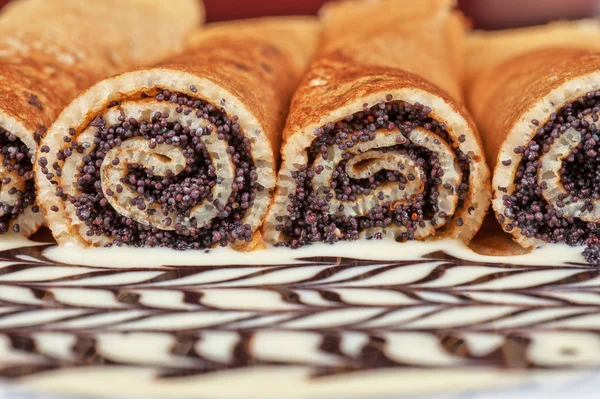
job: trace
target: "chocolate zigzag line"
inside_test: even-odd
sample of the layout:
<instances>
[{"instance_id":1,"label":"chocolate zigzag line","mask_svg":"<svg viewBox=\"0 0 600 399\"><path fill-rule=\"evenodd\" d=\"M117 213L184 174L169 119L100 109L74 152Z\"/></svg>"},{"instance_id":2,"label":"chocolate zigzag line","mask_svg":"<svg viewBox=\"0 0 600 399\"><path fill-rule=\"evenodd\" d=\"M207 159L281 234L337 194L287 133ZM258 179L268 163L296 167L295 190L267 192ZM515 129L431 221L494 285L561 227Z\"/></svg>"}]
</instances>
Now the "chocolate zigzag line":
<instances>
[{"instance_id":1,"label":"chocolate zigzag line","mask_svg":"<svg viewBox=\"0 0 600 399\"><path fill-rule=\"evenodd\" d=\"M232 305L203 302L210 294L201 295L197 304L184 303L181 293L170 291L178 295L161 306L160 300L163 296L146 299L145 293L136 295L140 298L137 302L125 304L114 299L112 306L95 304L82 298L82 303L75 303L67 298L61 302L60 295L48 295L52 302L30 296L20 303L17 299L0 304L5 311L0 314L0 331L29 331L42 328L46 331L91 331L98 328L107 331L162 331L206 329L235 329L258 330L265 328L281 328L291 330L329 331L341 328L356 331L438 331L468 329L480 331L551 330L568 330L597 331L600 318L600 306L596 304L572 304L568 307L560 303L537 304L517 304L473 302L444 303L427 301L398 304L362 304L357 300L350 303L318 305L303 302L293 303L271 296L267 305L259 303L251 306L252 300L266 299L262 294L271 292L259 290L252 291L256 296L244 297L242 292L235 292L240 298ZM96 290L104 294L97 297L101 302L114 293L101 290ZM79 295L94 295L90 292L75 289ZM351 298L352 293L350 289L345 297ZM228 294L221 292L217 298ZM166 291L158 291L159 296Z\"/></svg>"},{"instance_id":2,"label":"chocolate zigzag line","mask_svg":"<svg viewBox=\"0 0 600 399\"><path fill-rule=\"evenodd\" d=\"M586 265L572 264L561 267L516 265L488 262L469 262L438 252L413 261L368 261L343 258L305 258L301 264L265 266L180 267L117 269L56 264L43 256L43 246L0 252L0 334L0 376L17 377L56 369L100 365L142 366L155 369L162 378L187 376L263 365L311 367L314 377L384 368L420 367L425 368L468 367L540 368L577 367L600 364L600 358L581 345L596 339L600 323L600 282L597 271ZM142 360L136 355L136 339L152 348L156 358Z\"/></svg>"},{"instance_id":3,"label":"chocolate zigzag line","mask_svg":"<svg viewBox=\"0 0 600 399\"><path fill-rule=\"evenodd\" d=\"M472 286L532 272L553 272L548 274L562 273L565 277L534 285L528 288L545 285L555 285L579 283L596 279L600 272L579 267L521 266L500 264L474 265L451 264L421 260L356 266L350 262L338 265L320 264L301 264L266 266L233 266L187 267L162 269L148 268L117 269L80 266L63 266L69 270L60 269L61 265L43 264L23 261L14 259L11 263L0 268L0 281L13 284L41 284L50 283L54 286L67 286L76 282L77 286L102 287L112 287L120 285L130 285L156 287L171 285L178 286L219 285L229 285L237 287L250 287L254 284L274 286L321 285L331 286L331 279L339 285L363 285L368 286L369 282L379 275L406 272L405 274L415 273L410 268L416 266L423 270L427 267L431 268L428 273L411 281L394 282L392 276L389 283L377 283L381 287L388 287L410 285L421 285L441 280L455 269L468 267L474 273L485 269L490 272L466 280L460 284L452 284L456 287ZM44 276L43 269L50 266L56 275L58 270L64 270L64 275L55 276L50 278L30 278L21 281L15 274L37 270L39 276ZM100 277L117 277L106 283L91 280ZM218 273L225 273L229 276L219 278ZM208 275L216 276L211 279L202 278ZM279 275L279 280L273 279L273 275ZM233 271L237 273L233 276L228 275ZM254 283L248 283L253 280L261 280ZM270 277L265 283L265 275ZM338 275L345 277L335 279Z\"/></svg>"},{"instance_id":4,"label":"chocolate zigzag line","mask_svg":"<svg viewBox=\"0 0 600 399\"><path fill-rule=\"evenodd\" d=\"M0 315L0 330L42 327L61 330L99 328L120 329L125 321L130 328L159 331L159 327L149 327L177 314L174 310L186 310L190 318L192 314L199 320L186 328L234 328L242 324L247 328L272 327L285 322L293 328L317 328L313 319L328 315L333 318L344 312L375 311L334 327L362 329L378 328L415 329L410 322L427 323L429 319L443 319L446 313L459 314L498 311L498 316L472 323L428 325L427 329L470 328L498 328L498 323L509 323L516 316L526 321L511 328L539 328L550 322L556 323L593 318L600 300L594 285L597 273L576 265L563 268L536 266L521 266L498 264L464 266L455 259L450 263L434 262L422 259L412 262L379 262L373 265L339 263L263 266L258 270L253 266L200 267L174 270L138 269L107 269L103 268L47 266L37 261L44 261L40 251L35 259L14 255L22 263L0 267L0 305L11 310ZM227 289L246 296L237 302L227 304ZM248 302L268 299L269 309L248 307ZM214 310L230 317L227 321L211 321L209 316ZM394 298L377 301L370 299L383 293ZM528 286L518 285L524 274L531 280ZM55 278L44 278L50 267ZM410 312L416 314L406 319L402 313ZM594 329L585 323L580 329ZM437 253L436 258L451 258ZM510 279L515 286L502 282ZM25 281L18 278L27 272ZM164 304L166 294L170 301ZM423 315L414 309L423 309ZM85 323L90 318L94 324ZM582 292L588 295L581 299Z\"/></svg>"},{"instance_id":5,"label":"chocolate zigzag line","mask_svg":"<svg viewBox=\"0 0 600 399\"><path fill-rule=\"evenodd\" d=\"M356 307L376 307L383 306L389 308L432 305L443 306L508 305L511 295L515 296L510 304L524 308L550 308L565 305L588 307L597 305L597 303L578 302L577 297L582 291L570 291L553 292L532 290L524 293L497 293L473 290L468 293L463 293L416 288L408 289L401 288L389 289L344 287L327 289L310 287L281 289L277 288L203 288L192 291L179 290L174 288L146 289L126 288L118 289L92 288L83 290L77 287L50 288L46 287L29 287L6 285L0 282L0 306L33 309L71 308L98 309L109 311L127 309L161 310L192 309L221 310L247 310L248 300L266 298L270 301L268 305L257 305L257 309L277 311L293 310L295 305L311 311ZM235 293L237 299L229 304L217 302L229 292ZM87 299L78 303L68 296L88 294ZM375 295L385 295L385 299L376 300ZM373 295L373 301L364 296ZM569 300L569 295L574 295L573 300ZM600 302L600 296L593 294Z\"/></svg>"},{"instance_id":6,"label":"chocolate zigzag line","mask_svg":"<svg viewBox=\"0 0 600 399\"><path fill-rule=\"evenodd\" d=\"M506 335L447 332L438 334L385 332L371 334L342 331L335 331L324 333L267 330L258 332L235 332L223 331L184 333L128 334L101 333L77 335L42 332L0 335L0 377L18 377L55 369L94 366L131 366L153 368L160 377L184 377L257 366L303 366L312 369L313 377L323 377L338 374L388 368L414 367L440 369L459 367L541 368L580 367L598 366L600 362L598 355L590 363L591 355L576 340L597 339L596 334L530 333L514 333ZM535 347L548 342L570 339L549 351L541 352ZM152 354L139 357L139 345L152 346Z\"/></svg>"}]
</instances>

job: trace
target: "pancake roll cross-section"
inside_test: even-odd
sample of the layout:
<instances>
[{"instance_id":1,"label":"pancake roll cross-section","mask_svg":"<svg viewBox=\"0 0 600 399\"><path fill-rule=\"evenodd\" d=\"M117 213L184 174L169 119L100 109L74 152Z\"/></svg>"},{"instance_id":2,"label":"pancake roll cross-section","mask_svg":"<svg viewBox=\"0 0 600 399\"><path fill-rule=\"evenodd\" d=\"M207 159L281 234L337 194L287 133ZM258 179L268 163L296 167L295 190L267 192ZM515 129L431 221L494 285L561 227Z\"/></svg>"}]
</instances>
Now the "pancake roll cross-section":
<instances>
[{"instance_id":1,"label":"pancake roll cross-section","mask_svg":"<svg viewBox=\"0 0 600 399\"><path fill-rule=\"evenodd\" d=\"M240 250L252 250L264 242L259 230L272 198L281 133L291 96L317 45L320 28L316 19L306 17L243 21L214 25L203 30L190 40L190 48L182 55L173 57L154 67L139 69L99 82L76 99L61 115L43 139L39 151L36 179L50 228L59 244L74 243L86 246L116 246L167 247L177 249L201 249L229 245Z\"/></svg>"},{"instance_id":2,"label":"pancake roll cross-section","mask_svg":"<svg viewBox=\"0 0 600 399\"><path fill-rule=\"evenodd\" d=\"M182 50L187 35L204 20L200 0L171 0L167 3L160 0L22 0L10 3L0 15L0 234L15 232L28 236L34 233L45 221L36 200L36 192L33 177L33 159L40 140L60 112L73 98L99 79L145 64L157 62L162 58Z\"/></svg>"},{"instance_id":3,"label":"pancake roll cross-section","mask_svg":"<svg viewBox=\"0 0 600 399\"><path fill-rule=\"evenodd\" d=\"M579 49L549 48L522 54L483 71L474 83L470 92L471 107L480 124L489 159L495 163L493 183L494 197L493 204L497 219L522 247L530 249L549 243L565 243L573 246L587 245L584 255L590 263L600 262L600 128L599 124L600 100L600 54Z\"/></svg>"},{"instance_id":4,"label":"pancake roll cross-section","mask_svg":"<svg viewBox=\"0 0 600 399\"><path fill-rule=\"evenodd\" d=\"M298 247L315 242L333 243L338 241L389 237L400 241L451 238L469 241L479 229L489 206L491 195L488 169L476 128L461 103L461 80L464 27L462 16L453 10L452 1L423 1L384 0L347 2L326 6L320 14L324 24L324 43L294 96L286 126L276 197L270 210L265 229L266 240L274 245Z\"/></svg>"}]
</instances>

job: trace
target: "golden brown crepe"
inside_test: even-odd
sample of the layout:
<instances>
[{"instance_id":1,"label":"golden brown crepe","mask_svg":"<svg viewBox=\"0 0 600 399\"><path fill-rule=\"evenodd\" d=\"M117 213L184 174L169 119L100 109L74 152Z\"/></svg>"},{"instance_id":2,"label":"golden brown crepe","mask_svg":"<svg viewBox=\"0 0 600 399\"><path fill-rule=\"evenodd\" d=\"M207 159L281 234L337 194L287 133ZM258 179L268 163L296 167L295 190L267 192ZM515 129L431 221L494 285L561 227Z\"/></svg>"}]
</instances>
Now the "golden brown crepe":
<instances>
[{"instance_id":1,"label":"golden brown crepe","mask_svg":"<svg viewBox=\"0 0 600 399\"><path fill-rule=\"evenodd\" d=\"M144 64L152 63L182 50L186 35L204 19L200 1L192 0L105 0L99 1L77 0L23 0L13 2L3 9L0 19L0 149L0 234L11 230L30 236L43 222L42 214L35 205L35 192L31 160L40 138L68 102L98 79Z\"/></svg>"},{"instance_id":2,"label":"golden brown crepe","mask_svg":"<svg viewBox=\"0 0 600 399\"><path fill-rule=\"evenodd\" d=\"M470 91L469 102L474 116L479 123L489 161L494 168L493 188L494 192L493 204L498 220L522 247L530 249L551 242L579 245L586 244L596 247L600 209L597 205L599 197L597 145L600 141L597 134L600 105L600 54L578 49L550 48L523 54L481 72ZM593 248L585 252L589 261L596 261Z\"/></svg>"},{"instance_id":3,"label":"golden brown crepe","mask_svg":"<svg viewBox=\"0 0 600 399\"><path fill-rule=\"evenodd\" d=\"M479 232L469 244L470 249L477 253L487 256L510 256L526 254L528 250L523 248L513 241L511 235L503 231L493 213L489 213L486 217Z\"/></svg>"},{"instance_id":4,"label":"golden brown crepe","mask_svg":"<svg viewBox=\"0 0 600 399\"><path fill-rule=\"evenodd\" d=\"M405 0L383 0L379 1L358 1L327 5L321 15L325 28L322 48L294 96L284 132L284 141L276 196L265 225L265 239L272 244L296 247L318 241L333 242L344 240L391 237L401 240L454 237L469 241L479 229L490 202L489 174L476 128L460 102L460 82L462 39L464 32L461 16L452 10L453 1L433 0L416 2Z\"/></svg>"},{"instance_id":5,"label":"golden brown crepe","mask_svg":"<svg viewBox=\"0 0 600 399\"><path fill-rule=\"evenodd\" d=\"M513 57L539 49L560 47L577 49L600 50L600 21L596 19L585 19L576 21L556 21L545 25L522 28L493 31L471 31L466 38L466 51L465 74L466 85L468 90L477 78L479 73Z\"/></svg>"},{"instance_id":6,"label":"golden brown crepe","mask_svg":"<svg viewBox=\"0 0 600 399\"><path fill-rule=\"evenodd\" d=\"M36 180L49 226L59 244L74 243L89 246L129 245L142 246L164 246L179 249L209 248L216 245L230 245L239 250L251 250L263 243L259 229L272 197L280 138L291 95L317 45L320 27L316 19L306 17L289 17L225 23L206 28L191 39L191 49L154 67L139 69L99 82L77 98L60 116L43 139L38 158L42 164L56 165L62 174L46 176L40 163L37 169ZM69 151L70 144L63 141L65 135L78 144L77 150Z\"/></svg>"},{"instance_id":7,"label":"golden brown crepe","mask_svg":"<svg viewBox=\"0 0 600 399\"><path fill-rule=\"evenodd\" d=\"M594 261L595 226L581 209L594 193L590 190L575 202L565 192L564 184L571 185L562 178L583 173L583 182L589 180L589 188L594 185L592 163L584 169L567 159L565 163L561 158L568 157L574 149L581 154L578 142L572 140L571 133L566 126L561 133L558 125L545 130L551 123L552 114L564 115L566 105L597 89L594 76L598 66L596 56L585 53L590 50L600 51L600 22L589 20L555 22L542 26L491 32L473 32L467 39L466 88L468 104L480 128L488 161L494 169L494 207L496 215L504 228L522 247L530 250L547 242L569 243L573 245L592 244L586 254L589 260ZM534 145L547 139L557 128L557 136L539 150L523 154L520 147ZM523 180L532 193L523 198L517 198L524 189ZM514 253L514 246L504 245L504 252L508 255ZM528 156L533 164L527 165Z\"/></svg>"}]
</instances>

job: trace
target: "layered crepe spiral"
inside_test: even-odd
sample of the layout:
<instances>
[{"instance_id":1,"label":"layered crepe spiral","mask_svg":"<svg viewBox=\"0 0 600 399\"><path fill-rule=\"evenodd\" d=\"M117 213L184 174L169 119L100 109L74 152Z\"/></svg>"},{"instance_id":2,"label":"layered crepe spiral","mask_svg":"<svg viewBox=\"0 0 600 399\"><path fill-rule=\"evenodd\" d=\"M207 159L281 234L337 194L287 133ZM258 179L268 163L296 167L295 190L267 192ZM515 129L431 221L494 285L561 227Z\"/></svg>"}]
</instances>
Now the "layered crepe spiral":
<instances>
[{"instance_id":1,"label":"layered crepe spiral","mask_svg":"<svg viewBox=\"0 0 600 399\"><path fill-rule=\"evenodd\" d=\"M26 235L33 234L44 221L36 202L32 160L41 137L63 108L78 94L99 79L144 64L153 63L168 55L182 50L185 37L203 18L201 3L195 0L106 0L98 1L76 0L23 0L13 2L4 9L0 18L0 152L0 235L11 230Z\"/></svg>"},{"instance_id":2,"label":"layered crepe spiral","mask_svg":"<svg viewBox=\"0 0 600 399\"><path fill-rule=\"evenodd\" d=\"M319 241L332 243L342 240L391 237L400 240L452 237L468 241L477 232L488 209L490 197L489 173L475 127L460 103L460 80L463 27L461 17L451 11L451 1L422 1L385 0L372 2L360 1L327 6L322 13L325 29L323 47L294 96L284 134L284 142L276 196L265 225L265 237L271 244L297 247Z\"/></svg>"},{"instance_id":3,"label":"layered crepe spiral","mask_svg":"<svg viewBox=\"0 0 600 399\"><path fill-rule=\"evenodd\" d=\"M484 71L475 82L470 93L471 108L480 125L490 161L495 163L493 183L494 196L493 205L498 219L505 231L510 232L518 244L529 249L549 243L566 243L572 245L590 245L585 254L590 262L598 263L598 242L600 215L599 198L600 132L598 123L600 108L600 54L577 49L553 48L539 50L517 56Z\"/></svg>"},{"instance_id":4,"label":"layered crepe spiral","mask_svg":"<svg viewBox=\"0 0 600 399\"><path fill-rule=\"evenodd\" d=\"M37 159L36 181L49 226L59 244L74 243L89 246L125 245L151 247L158 246L179 249L199 249L229 245L241 250L251 250L262 243L262 236L257 230L262 223L272 196L280 137L291 95L316 46L319 32L318 22L310 18L283 18L228 23L205 29L191 40L192 49L155 67L136 70L99 82L76 99L61 115L43 139Z\"/></svg>"}]
</instances>

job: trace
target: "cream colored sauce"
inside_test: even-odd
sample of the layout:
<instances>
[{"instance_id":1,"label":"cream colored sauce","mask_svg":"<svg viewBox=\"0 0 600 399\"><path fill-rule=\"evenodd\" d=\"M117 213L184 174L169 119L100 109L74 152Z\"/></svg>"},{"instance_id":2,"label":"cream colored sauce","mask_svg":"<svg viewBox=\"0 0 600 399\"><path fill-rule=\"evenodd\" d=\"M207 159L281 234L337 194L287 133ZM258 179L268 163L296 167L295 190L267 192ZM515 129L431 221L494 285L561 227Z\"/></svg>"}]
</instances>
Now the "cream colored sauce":
<instances>
[{"instance_id":1,"label":"cream colored sauce","mask_svg":"<svg viewBox=\"0 0 600 399\"><path fill-rule=\"evenodd\" d=\"M21 378L19 388L63 394L184 398L372 398L460 391L577 378L586 372L504 370L475 363L501 350L507 362L526 360L539 367L600 367L600 347L596 332L600 329L600 276L580 277L590 268L566 263L582 262L581 249L551 244L531 254L509 257L481 256L455 241L397 243L390 241L364 241L332 245L319 244L297 250L274 248L244 254L224 248L182 252L165 249L50 247L41 256L20 254L0 264L0 371L5 367L57 364L62 367L80 356L74 344L82 335L94 339L95 354L118 364L113 367L62 368ZM342 367L358 362L374 334L382 340L379 350L391 361L405 366L384 369L370 368L340 374ZM36 346L37 353L14 347L2 330L23 330ZM2 237L0 250L40 245L15 236ZM237 345L244 342L250 360L247 366L235 368ZM463 340L460 349L450 350L444 344L443 335L450 332ZM332 330L339 337L338 352L323 349L323 343ZM425 255L440 251L473 263L453 262ZM188 376L185 370L206 368L207 363L224 370ZM531 343L517 349L511 338L518 333ZM345 262L340 269L338 257L369 259L375 262ZM313 263L297 259L305 257L329 257L327 261ZM175 378L158 378L164 370L183 374ZM315 370L332 370L333 375L314 377ZM252 338L246 341L241 329L252 329ZM282 296L282 290L294 294L294 301ZM180 341L183 330L192 341ZM281 362L287 366L271 366L268 362ZM27 266L10 269L15 262ZM194 300L185 297L191 293L198 294ZM195 356L184 356L193 347ZM340 299L323 296L324 291Z\"/></svg>"},{"instance_id":2,"label":"cream colored sauce","mask_svg":"<svg viewBox=\"0 0 600 399\"><path fill-rule=\"evenodd\" d=\"M132 382L135 382L135 396L156 398L241 399L263 398L268 399L289 399L312 398L341 399L358 398L363 399L402 398L406 396L437 394L465 391L513 387L524 384L531 385L575 381L587 373L573 371L563 372L541 371L530 372L500 371L492 369L466 370L454 369L439 371L413 369L373 371L365 374L333 377L325 380L307 383L311 370L303 367L283 368L263 367L237 371L228 371L216 376L202 376L192 379L175 378L157 381L154 371L142 368L119 368L111 369L92 367L68 372L50 373L24 381L24 388L47 392L76 395L91 395L99 392L116 397L132 394Z\"/></svg>"},{"instance_id":3,"label":"cream colored sauce","mask_svg":"<svg viewBox=\"0 0 600 399\"><path fill-rule=\"evenodd\" d=\"M432 252L443 251L451 255L475 262L493 262L512 263L524 265L559 265L569 262L585 262L580 248L557 244L547 245L531 253L507 257L501 256L486 256L475 253L464 244L454 240L445 240L429 242L416 241L407 243L398 243L390 239L383 240L362 240L354 242L340 242L334 245L319 243L294 250L287 248L271 248L248 252L238 252L229 248L217 248L207 251L178 251L160 248L137 248L125 247L103 248L85 248L76 246L54 247L45 251L45 256L57 262L78 265L112 267L143 267L148 268L166 266L199 265L270 265L299 263L298 258L317 257L343 257L360 259L397 261L417 259Z\"/></svg>"},{"instance_id":4,"label":"cream colored sauce","mask_svg":"<svg viewBox=\"0 0 600 399\"><path fill-rule=\"evenodd\" d=\"M15 248L42 245L41 243L37 243L33 241L29 240L21 235L12 233L7 233L0 236L0 251L7 250Z\"/></svg>"}]
</instances>

